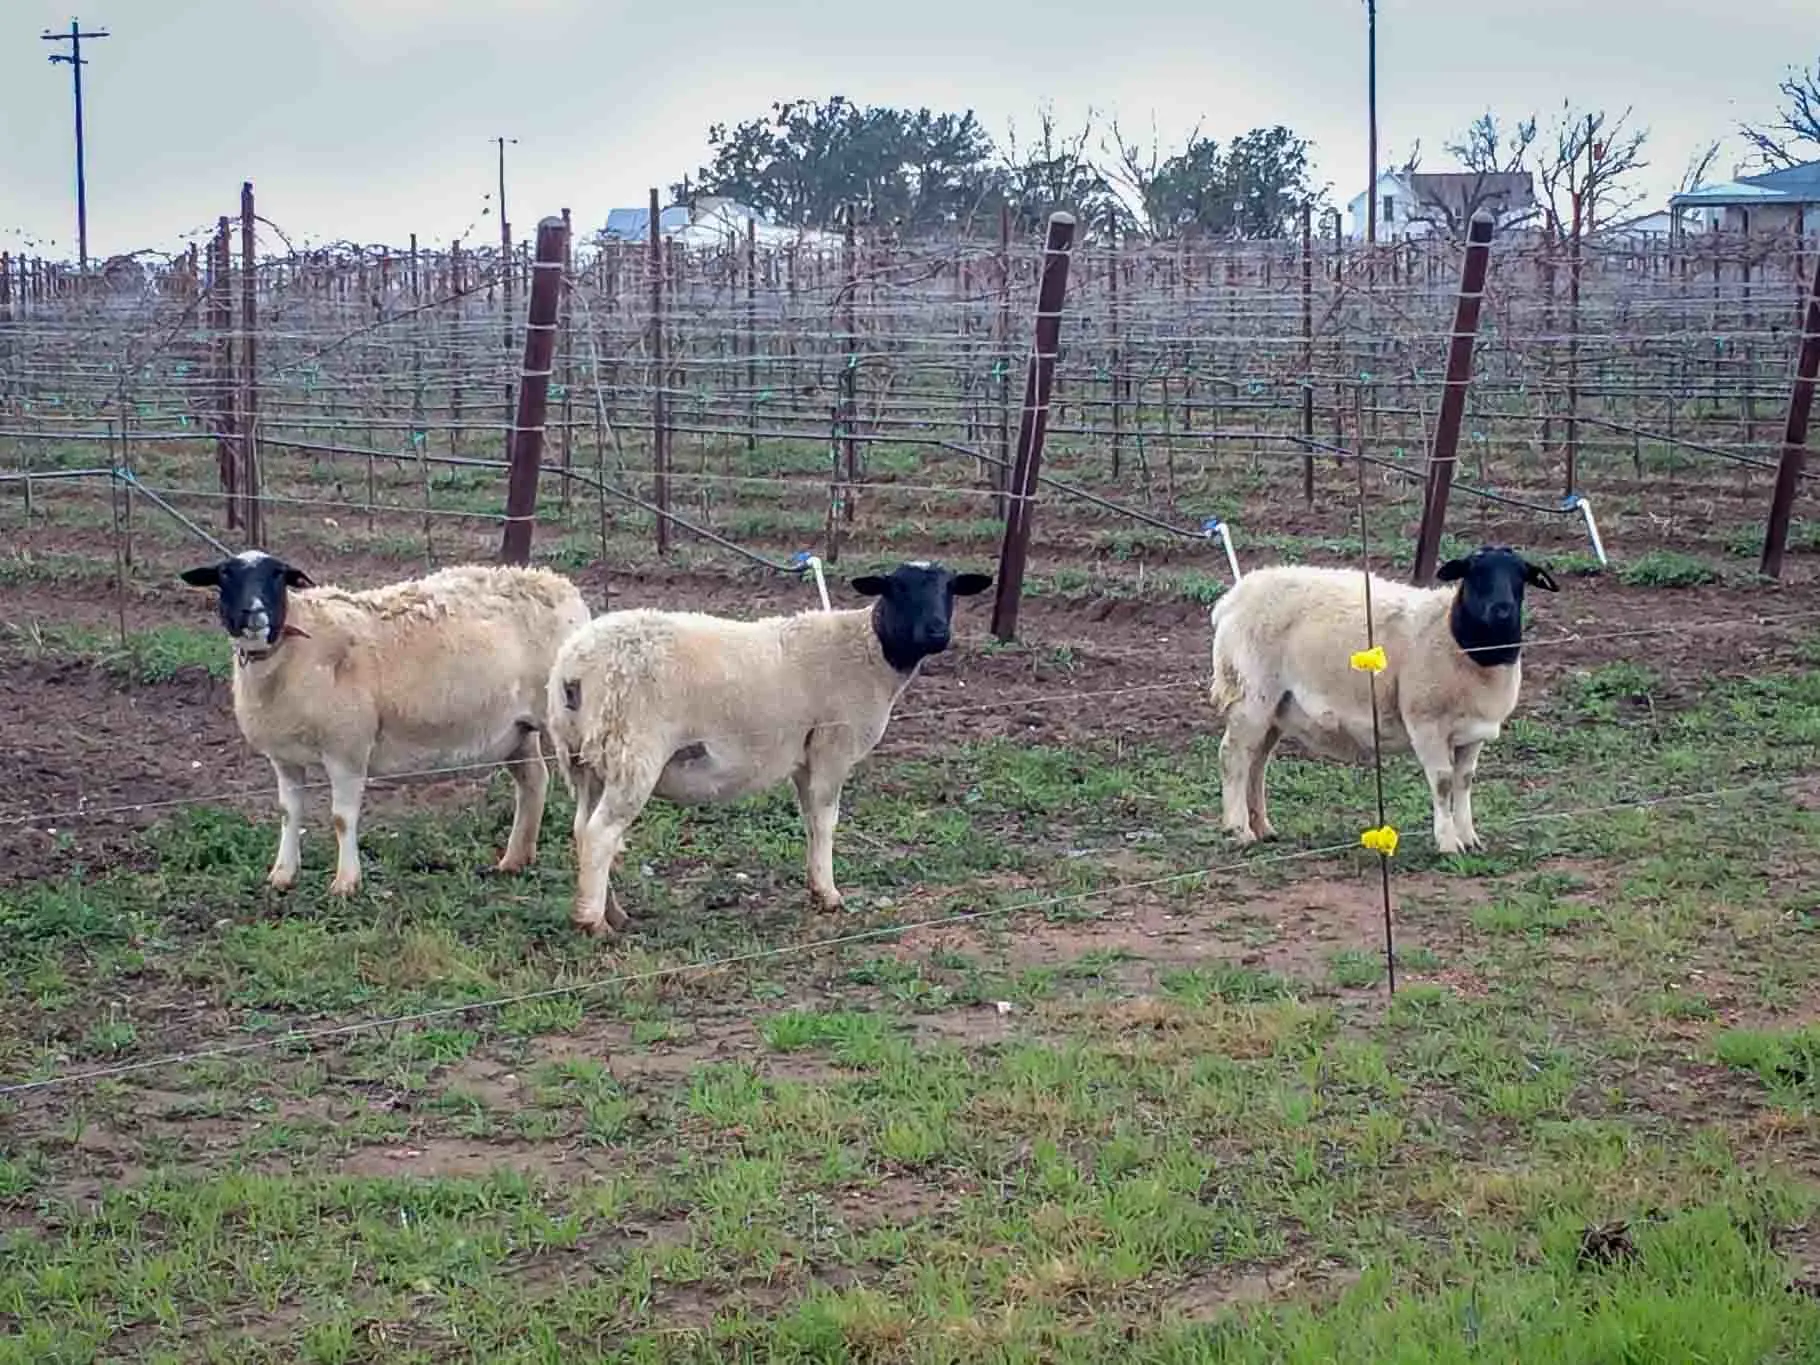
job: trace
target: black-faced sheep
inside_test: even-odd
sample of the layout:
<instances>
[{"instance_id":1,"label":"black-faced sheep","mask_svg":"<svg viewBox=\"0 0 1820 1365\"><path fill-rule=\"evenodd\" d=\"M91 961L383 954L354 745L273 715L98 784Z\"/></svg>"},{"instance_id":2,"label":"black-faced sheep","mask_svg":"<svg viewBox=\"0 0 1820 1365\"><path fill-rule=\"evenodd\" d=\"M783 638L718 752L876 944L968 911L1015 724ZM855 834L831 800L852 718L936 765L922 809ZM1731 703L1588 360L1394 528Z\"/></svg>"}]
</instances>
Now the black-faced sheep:
<instances>
[{"instance_id":1,"label":"black-faced sheep","mask_svg":"<svg viewBox=\"0 0 1820 1365\"><path fill-rule=\"evenodd\" d=\"M540 733L550 667L563 640L591 618L575 584L545 569L483 565L454 566L414 579L361 592L314 585L306 573L265 552L249 551L181 574L186 584L217 589L220 622L234 642L233 696L236 721L251 749L269 759L277 778L283 828L268 882L281 891L294 885L299 866L305 768L320 763L328 776L339 857L330 892L350 895L361 881L357 823L367 778L467 765L507 764L515 786L514 822L498 870L519 871L533 862L549 782Z\"/></svg>"},{"instance_id":2,"label":"black-faced sheep","mask_svg":"<svg viewBox=\"0 0 1820 1365\"><path fill-rule=\"evenodd\" d=\"M1351 665L1351 655L1367 647L1363 574L1357 570L1310 566L1275 566L1254 570L1219 600L1213 611L1211 703L1228 717L1220 747L1224 826L1243 844L1275 834L1266 814L1265 776L1274 748L1289 737L1317 756L1348 762L1369 761L1373 745L1370 679ZM1371 576L1374 637L1388 664L1377 676L1379 728L1385 753L1414 752L1431 785L1434 842L1443 854L1481 846L1472 816L1471 789L1481 748L1499 735L1518 698L1521 680L1522 610L1525 584L1557 592L1554 577L1507 547L1489 546L1441 565L1436 578L1452 587L1424 588Z\"/></svg>"},{"instance_id":3,"label":"black-faced sheep","mask_svg":"<svg viewBox=\"0 0 1820 1365\"><path fill-rule=\"evenodd\" d=\"M853 589L877 600L868 607L740 621L699 613L640 609L598 616L564 645L549 676L549 731L565 782L576 796L575 831L578 876L572 920L579 929L595 935L628 923L609 882L627 829L653 795L682 805L724 804L792 780L807 835L807 864L812 897L824 908L838 908L842 900L833 878L833 838L844 780L883 736L894 705L925 659L948 648L954 598L983 592L992 578L919 562L897 566L889 575L854 578Z\"/></svg>"}]
</instances>

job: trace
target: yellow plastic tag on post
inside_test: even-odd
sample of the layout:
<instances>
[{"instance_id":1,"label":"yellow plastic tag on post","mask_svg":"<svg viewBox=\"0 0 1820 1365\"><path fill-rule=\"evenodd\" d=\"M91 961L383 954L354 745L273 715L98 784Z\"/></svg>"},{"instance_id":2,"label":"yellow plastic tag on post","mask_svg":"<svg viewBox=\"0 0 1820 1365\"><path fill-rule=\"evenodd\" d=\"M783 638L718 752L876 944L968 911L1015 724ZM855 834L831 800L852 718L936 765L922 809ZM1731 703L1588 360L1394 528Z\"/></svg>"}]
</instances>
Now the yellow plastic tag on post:
<instances>
[{"instance_id":1,"label":"yellow plastic tag on post","mask_svg":"<svg viewBox=\"0 0 1820 1365\"><path fill-rule=\"evenodd\" d=\"M1353 653L1350 657L1351 667L1356 670L1380 674L1387 666L1387 657L1382 646L1374 646L1369 649Z\"/></svg>"},{"instance_id":2,"label":"yellow plastic tag on post","mask_svg":"<svg viewBox=\"0 0 1820 1365\"><path fill-rule=\"evenodd\" d=\"M1363 847L1387 857L1394 856L1398 843L1398 832L1394 827L1387 825L1363 831L1359 839Z\"/></svg>"}]
</instances>

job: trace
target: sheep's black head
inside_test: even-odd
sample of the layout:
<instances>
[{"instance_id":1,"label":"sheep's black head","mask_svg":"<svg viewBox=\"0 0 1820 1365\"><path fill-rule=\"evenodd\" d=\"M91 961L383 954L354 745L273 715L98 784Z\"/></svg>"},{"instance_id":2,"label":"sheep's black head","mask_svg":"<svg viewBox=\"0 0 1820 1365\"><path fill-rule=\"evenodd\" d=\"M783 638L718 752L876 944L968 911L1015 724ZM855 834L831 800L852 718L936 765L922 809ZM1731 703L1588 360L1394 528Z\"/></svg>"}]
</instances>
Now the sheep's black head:
<instances>
[{"instance_id":1,"label":"sheep's black head","mask_svg":"<svg viewBox=\"0 0 1820 1365\"><path fill-rule=\"evenodd\" d=\"M899 565L888 574L859 576L851 582L855 592L879 599L873 610L873 627L887 662L901 674L911 671L925 658L948 648L954 598L975 595L990 587L993 579L987 574L954 572L938 564L916 561Z\"/></svg>"},{"instance_id":2,"label":"sheep's black head","mask_svg":"<svg viewBox=\"0 0 1820 1365\"><path fill-rule=\"evenodd\" d=\"M1546 568L1531 564L1509 546L1482 546L1470 555L1448 561L1435 574L1440 582L1459 582L1450 617L1452 637L1474 662L1485 667L1506 666L1519 659L1522 636L1522 611L1525 586L1531 585L1553 593L1559 586Z\"/></svg>"},{"instance_id":3,"label":"sheep's black head","mask_svg":"<svg viewBox=\"0 0 1820 1365\"><path fill-rule=\"evenodd\" d=\"M254 658L269 653L286 633L301 634L295 627L286 627L287 588L311 586L309 575L262 551L250 550L216 563L184 571L180 576L190 586L217 588L219 616L224 627L242 653Z\"/></svg>"}]
</instances>

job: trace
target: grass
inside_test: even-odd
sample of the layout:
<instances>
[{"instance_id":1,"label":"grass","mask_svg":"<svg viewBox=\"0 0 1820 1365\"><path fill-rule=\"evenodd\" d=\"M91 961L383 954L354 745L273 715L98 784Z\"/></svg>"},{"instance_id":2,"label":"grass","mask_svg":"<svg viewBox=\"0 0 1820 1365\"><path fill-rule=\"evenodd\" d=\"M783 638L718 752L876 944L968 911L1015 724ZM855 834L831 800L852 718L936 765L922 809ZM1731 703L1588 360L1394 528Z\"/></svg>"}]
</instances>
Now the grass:
<instances>
[{"instance_id":1,"label":"grass","mask_svg":"<svg viewBox=\"0 0 1820 1365\"><path fill-rule=\"evenodd\" d=\"M275 835L270 810L181 809L145 827L132 860L0 887L0 1078L45 1078L227 1044L257 1047L0 1098L0 1361L1006 1361L1269 1362L1806 1358L1820 1338L1820 1302L1797 1286L1817 1265L1820 1037L1799 1013L1820 978L1820 923L1810 888L1820 829L1808 787L1820 739L1820 648L1792 654L1693 684L1675 660L1605 656L1556 671L1484 757L1476 799L1484 852L1442 859L1427 839L1427 788L1407 759L1386 767L1389 817L1405 834L1393 866L1399 993L1386 999L1375 861L1309 851L1350 843L1373 809L1369 772L1283 757L1271 773L1281 844L1241 853L1218 835L1217 734L1208 725L894 738L849 784L835 864L851 910L816 918L803 909L802 834L787 790L710 812L648 807L618 875L634 932L603 947L571 933L567 801L553 792L539 866L521 878L486 873L511 818L504 778L435 808L377 800L362 825L369 887L347 905L324 895L332 852L313 801L301 888L282 902L261 885ZM86 686L152 688L219 659L211 633L169 628L120 643L105 630L18 631L0 651L98 663ZM1093 650L1017 648L1092 688ZM427 1013L305 1044L294 1033ZM1665 793L1733 792L1664 806Z\"/></svg>"}]
</instances>

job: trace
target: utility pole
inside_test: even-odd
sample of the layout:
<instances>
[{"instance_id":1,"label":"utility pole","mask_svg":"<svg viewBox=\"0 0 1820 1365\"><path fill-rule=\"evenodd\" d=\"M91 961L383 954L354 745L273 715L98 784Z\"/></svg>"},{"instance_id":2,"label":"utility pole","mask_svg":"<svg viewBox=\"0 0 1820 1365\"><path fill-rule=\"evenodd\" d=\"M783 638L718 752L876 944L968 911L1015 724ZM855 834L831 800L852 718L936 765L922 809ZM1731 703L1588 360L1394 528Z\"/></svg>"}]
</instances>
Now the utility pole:
<instances>
[{"instance_id":1,"label":"utility pole","mask_svg":"<svg viewBox=\"0 0 1820 1365\"><path fill-rule=\"evenodd\" d=\"M505 149L508 143L516 145L518 140L499 136L493 139L498 144L498 207L501 247L501 275L503 310L503 348L507 359L508 375L505 386L505 419L507 428L506 443L509 452L515 420L515 391L508 371L513 350L513 273L514 267L511 230L506 209Z\"/></svg>"},{"instance_id":2,"label":"utility pole","mask_svg":"<svg viewBox=\"0 0 1820 1365\"><path fill-rule=\"evenodd\" d=\"M67 62L72 66L74 94L79 268L85 275L88 267L86 205L85 150L81 67L86 64L81 55L81 42L85 39L100 39L110 36L106 30L82 31L78 20L72 19L68 34L47 31L40 36L42 41L71 44L69 53L54 52L48 57L52 63Z\"/></svg>"},{"instance_id":3,"label":"utility pole","mask_svg":"<svg viewBox=\"0 0 1820 1365\"><path fill-rule=\"evenodd\" d=\"M1368 146L1369 174L1368 178L1366 240L1368 246L1375 246L1378 209L1376 186L1378 171L1378 137L1376 63L1376 0L1365 0L1367 12L1368 64Z\"/></svg>"}]
</instances>

